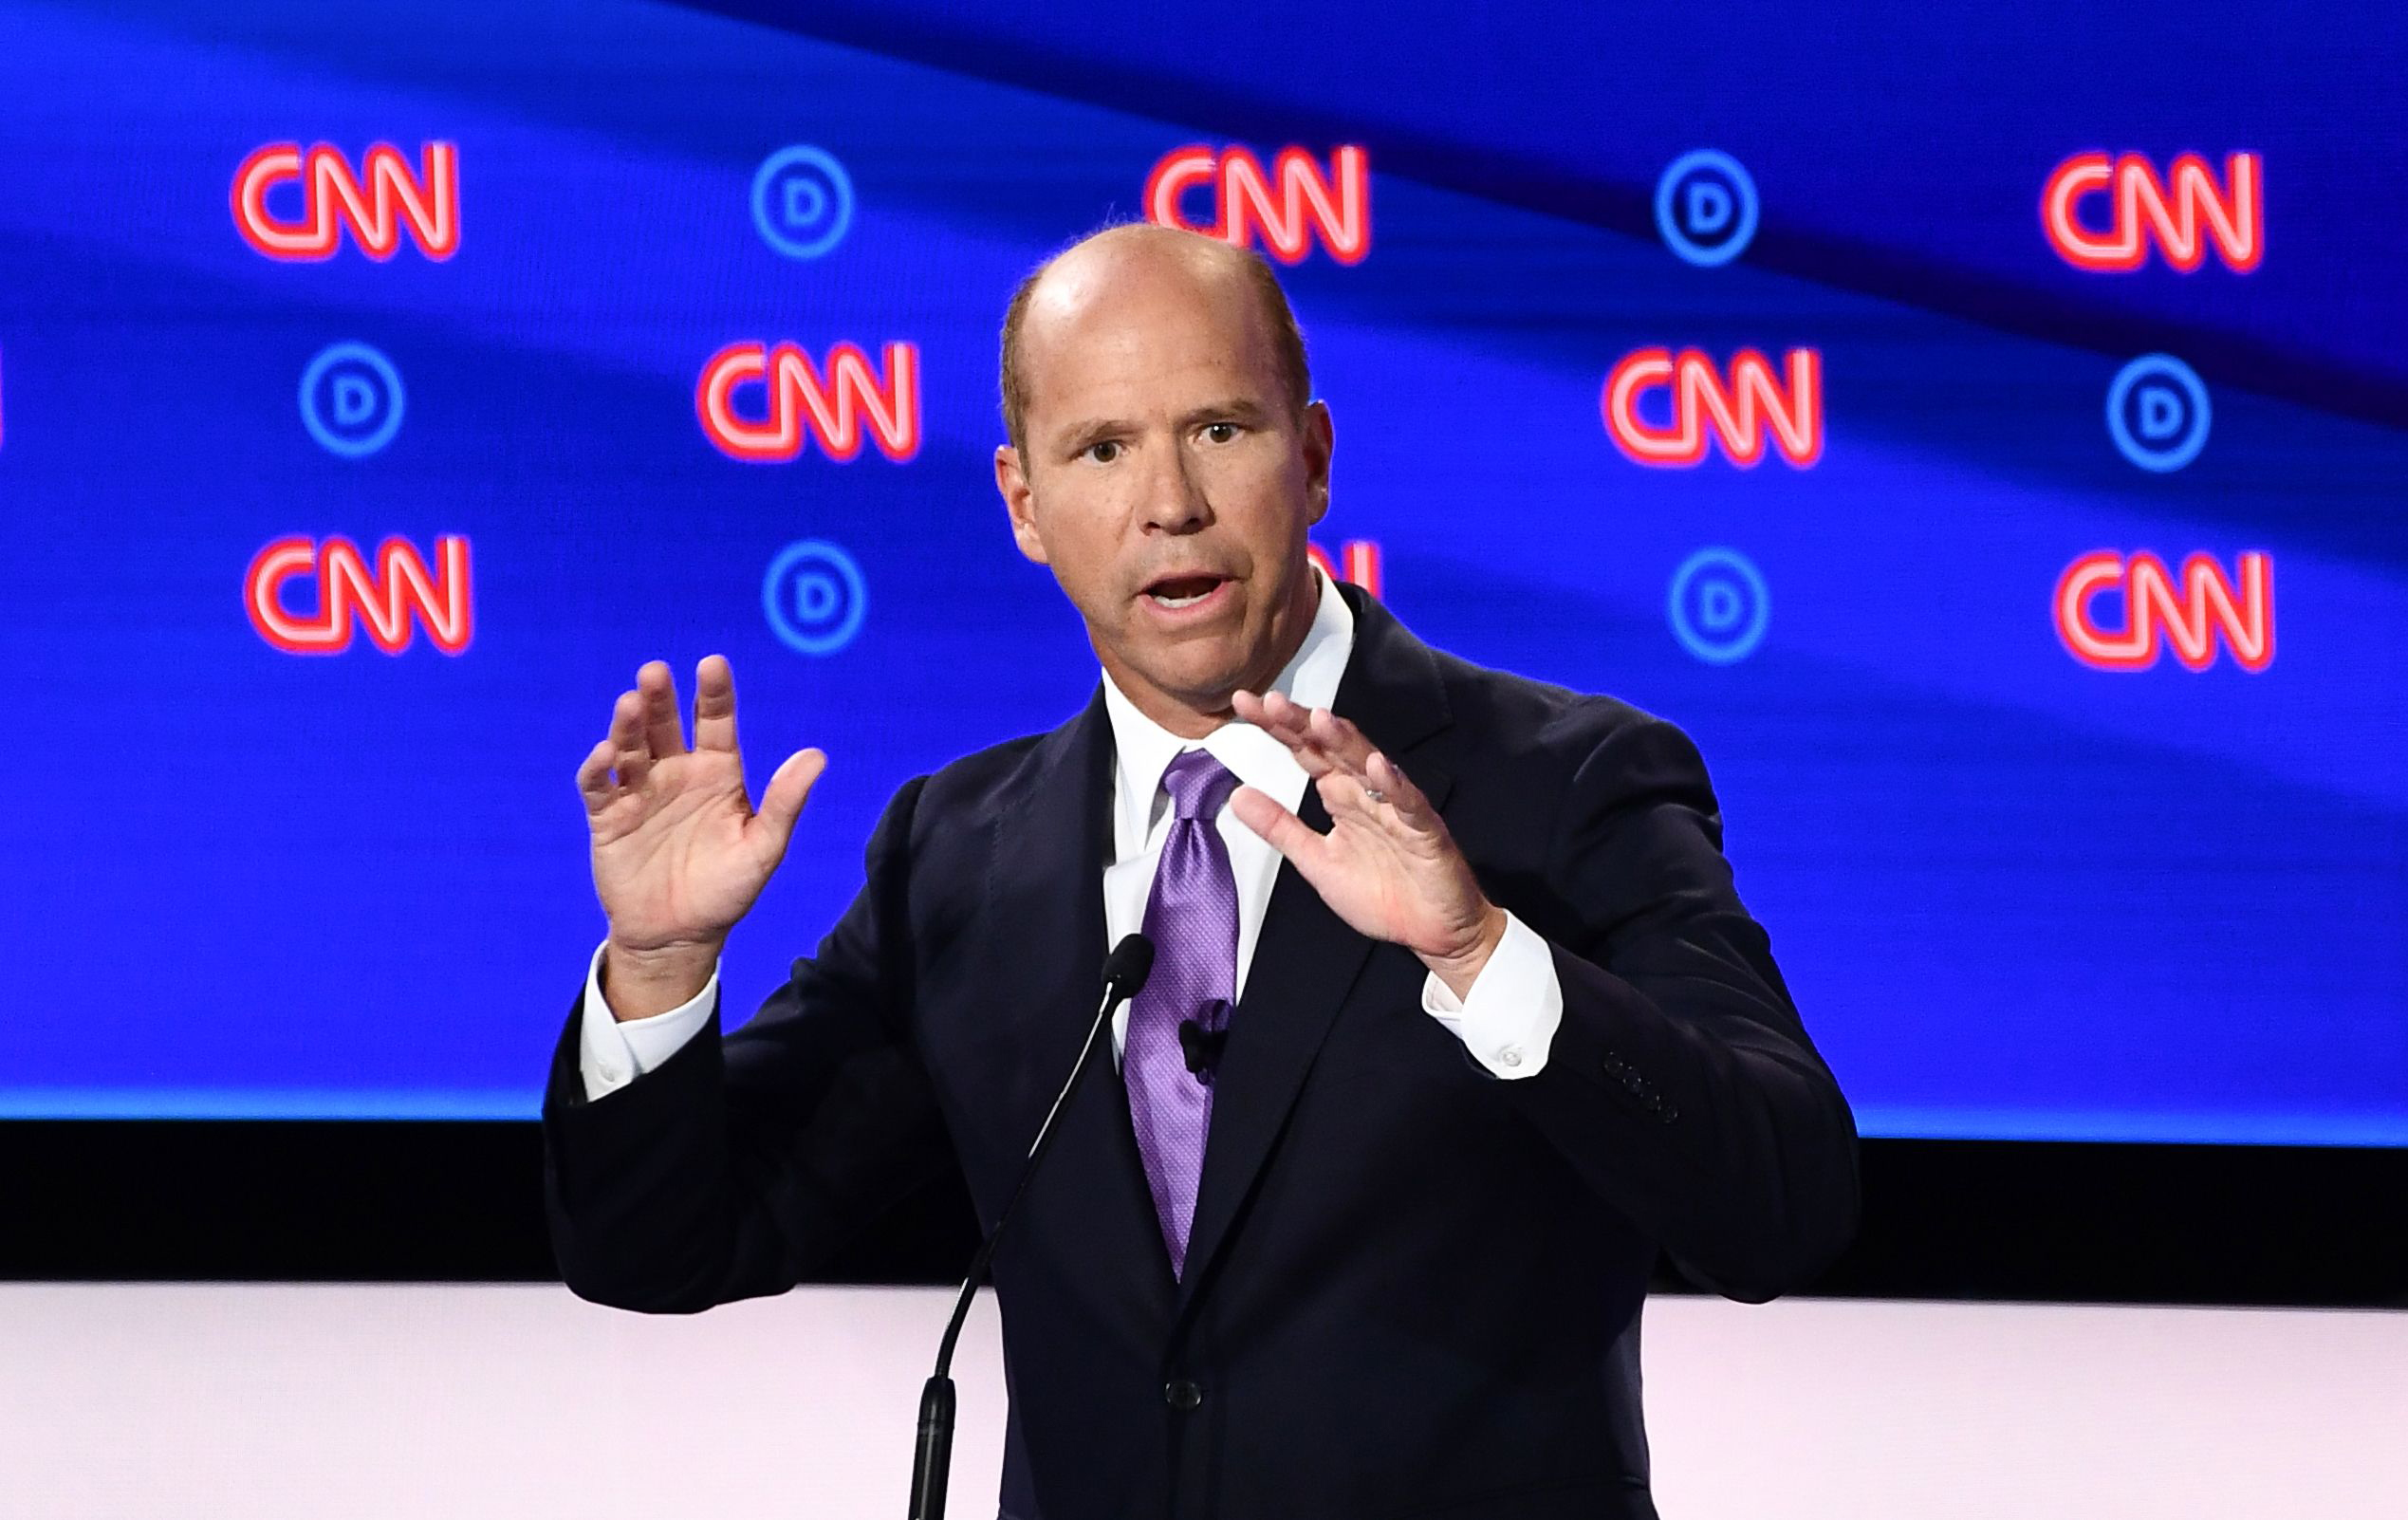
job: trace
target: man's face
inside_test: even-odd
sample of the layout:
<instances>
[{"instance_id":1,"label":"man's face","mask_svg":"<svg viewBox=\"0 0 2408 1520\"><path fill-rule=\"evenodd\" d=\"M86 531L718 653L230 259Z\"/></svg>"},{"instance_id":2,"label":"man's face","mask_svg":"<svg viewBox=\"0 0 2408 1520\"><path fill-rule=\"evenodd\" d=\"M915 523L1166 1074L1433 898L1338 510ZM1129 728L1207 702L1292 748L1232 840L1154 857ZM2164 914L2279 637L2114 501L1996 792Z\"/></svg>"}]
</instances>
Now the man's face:
<instances>
[{"instance_id":1,"label":"man's face","mask_svg":"<svg viewBox=\"0 0 2408 1520\"><path fill-rule=\"evenodd\" d=\"M1324 511L1332 431L1325 407L1298 410L1285 392L1265 313L1233 265L1158 238L1106 236L1065 254L1042 280L1025 316L1021 345L1026 456L999 448L996 472L1022 553L1049 567L1086 622L1098 658L1142 712L1175 730L1208 730L1197 717L1227 713L1232 690L1265 687L1301 641L1317 604L1305 535Z\"/></svg>"}]
</instances>

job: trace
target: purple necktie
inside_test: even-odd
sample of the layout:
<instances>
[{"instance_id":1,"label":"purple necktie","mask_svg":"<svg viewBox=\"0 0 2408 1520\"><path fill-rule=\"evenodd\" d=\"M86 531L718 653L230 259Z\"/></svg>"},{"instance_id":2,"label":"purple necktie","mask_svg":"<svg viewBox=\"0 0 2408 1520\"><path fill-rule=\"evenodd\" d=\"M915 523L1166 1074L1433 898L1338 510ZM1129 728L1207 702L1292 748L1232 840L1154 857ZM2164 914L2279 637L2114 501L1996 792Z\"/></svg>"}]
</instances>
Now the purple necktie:
<instances>
[{"instance_id":1,"label":"purple necktie","mask_svg":"<svg viewBox=\"0 0 2408 1520\"><path fill-rule=\"evenodd\" d=\"M1176 813L1164 842L1145 911L1142 929L1157 948L1152 973L1131 1007L1123 1042L1123 1070L1134 1128L1175 1276L1182 1272L1202 1164L1212 1104L1211 1067L1192 1071L1188 1051L1202 1048L1201 1035L1217 1044L1233 1000L1238 917L1232 867L1214 821L1239 781L1207 751L1193 749L1175 757L1162 778ZM1198 1025L1182 1039L1180 1026L1189 1020Z\"/></svg>"}]
</instances>

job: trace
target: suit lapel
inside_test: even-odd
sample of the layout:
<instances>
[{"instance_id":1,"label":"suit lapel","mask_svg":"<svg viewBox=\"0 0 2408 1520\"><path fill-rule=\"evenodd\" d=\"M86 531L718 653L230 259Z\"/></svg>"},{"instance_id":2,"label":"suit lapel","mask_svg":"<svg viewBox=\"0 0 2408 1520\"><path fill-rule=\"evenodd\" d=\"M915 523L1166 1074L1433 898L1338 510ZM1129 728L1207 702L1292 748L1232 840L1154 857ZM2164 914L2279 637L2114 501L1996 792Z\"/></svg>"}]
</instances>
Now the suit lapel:
<instances>
[{"instance_id":1,"label":"suit lapel","mask_svg":"<svg viewBox=\"0 0 2408 1520\"><path fill-rule=\"evenodd\" d=\"M1101 875L1110 857L1113 745L1100 688L1083 714L1041 741L995 823L987 867L985 915L1001 951L992 963L997 992L995 1010L1020 1026L993 1047L1012 1054L1007 1123L1011 1150L999 1168L1008 1182L1020 1165L1092 1022L1102 989L1101 971L1106 946ZM1107 1035L1093 1050L1028 1202L1068 1198L1082 1222L1081 1252L1100 1291L1123 1298L1137 1324L1158 1324L1173 1284Z\"/></svg>"},{"instance_id":2,"label":"suit lapel","mask_svg":"<svg viewBox=\"0 0 2408 1520\"><path fill-rule=\"evenodd\" d=\"M1374 947L1337 917L1291 865L1282 862L1217 1074L1208 1143L1176 1307L1183 1319L1231 1233L1330 1028ZM1357 587L1340 587L1356 615L1354 645L1332 709L1355 723L1441 808L1451 788L1455 745L1443 686L1433 653ZM1308 788L1298 815L1308 826L1325 832L1330 821L1316 788Z\"/></svg>"}]
</instances>

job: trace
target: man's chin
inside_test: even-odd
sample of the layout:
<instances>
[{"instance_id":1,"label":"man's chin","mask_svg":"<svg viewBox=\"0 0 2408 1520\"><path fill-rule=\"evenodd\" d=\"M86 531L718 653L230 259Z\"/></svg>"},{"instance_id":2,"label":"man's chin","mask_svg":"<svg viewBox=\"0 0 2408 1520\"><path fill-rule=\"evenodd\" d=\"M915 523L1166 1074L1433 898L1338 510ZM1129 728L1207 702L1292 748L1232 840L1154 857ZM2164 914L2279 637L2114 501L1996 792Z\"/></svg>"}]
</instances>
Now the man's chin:
<instances>
[{"instance_id":1,"label":"man's chin","mask_svg":"<svg viewBox=\"0 0 2408 1520\"><path fill-rule=\"evenodd\" d=\"M1183 666L1163 672L1153 680L1157 688L1195 711L1216 713L1228 710L1232 694L1246 683L1243 669L1232 663L1214 663L1208 666Z\"/></svg>"},{"instance_id":2,"label":"man's chin","mask_svg":"<svg viewBox=\"0 0 2408 1520\"><path fill-rule=\"evenodd\" d=\"M1248 684L1248 670L1237 638L1232 636L1217 640L1193 639L1172 647L1149 649L1143 658L1123 661L1128 671L1155 691L1197 713L1220 713L1229 710L1231 694Z\"/></svg>"},{"instance_id":3,"label":"man's chin","mask_svg":"<svg viewBox=\"0 0 2408 1520\"><path fill-rule=\"evenodd\" d=\"M1124 688L1129 676L1142 681L1156 692L1198 714L1227 714L1233 691L1265 687L1276 677L1281 661L1269 644L1269 630L1252 627L1240 605L1232 604L1219 616L1192 620L1159 620L1144 607L1134 608L1116 645Z\"/></svg>"}]
</instances>

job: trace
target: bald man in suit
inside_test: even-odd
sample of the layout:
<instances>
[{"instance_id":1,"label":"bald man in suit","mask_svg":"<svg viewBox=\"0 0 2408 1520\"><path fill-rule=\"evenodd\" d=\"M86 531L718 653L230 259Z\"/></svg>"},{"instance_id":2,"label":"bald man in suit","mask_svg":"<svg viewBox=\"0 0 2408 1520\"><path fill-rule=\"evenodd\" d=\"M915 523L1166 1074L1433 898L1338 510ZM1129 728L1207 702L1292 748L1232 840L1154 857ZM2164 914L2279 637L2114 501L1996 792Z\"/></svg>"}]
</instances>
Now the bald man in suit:
<instances>
[{"instance_id":1,"label":"bald man in suit","mask_svg":"<svg viewBox=\"0 0 2408 1520\"><path fill-rule=\"evenodd\" d=\"M1652 1517L1639 1384L1639 1309L1658 1251L1721 1294L1759 1302L1807 1282L1850 1238L1858 1211L1854 1120L1733 886L1705 765L1680 730L1627 704L1478 667L1426 646L1374 599L1312 568L1305 534L1326 512L1333 431L1277 280L1253 254L1168 228L1121 227L1077 244L1024 283L1007 313L997 479L1020 551L1049 567L1086 624L1102 677L1086 707L1054 731L977 751L900 788L874 832L853 905L742 1029L720 1029L718 950L779 862L824 757L807 750L786 760L752 806L736 752L732 675L718 656L699 666L690 746L667 667L647 664L579 772L608 928L556 1051L545 1104L549 1216L564 1275L579 1294L634 1309L681 1313L800 1284L923 1189L960 1183L991 1229L1092 1017L1106 944L1141 927L1158 949L1154 977L1116 1019L992 1264L1011 1399L1000 1513L1011 1520Z\"/></svg>"}]
</instances>

